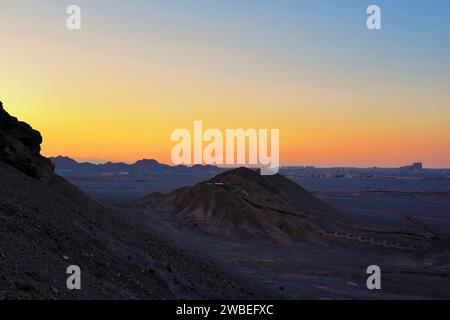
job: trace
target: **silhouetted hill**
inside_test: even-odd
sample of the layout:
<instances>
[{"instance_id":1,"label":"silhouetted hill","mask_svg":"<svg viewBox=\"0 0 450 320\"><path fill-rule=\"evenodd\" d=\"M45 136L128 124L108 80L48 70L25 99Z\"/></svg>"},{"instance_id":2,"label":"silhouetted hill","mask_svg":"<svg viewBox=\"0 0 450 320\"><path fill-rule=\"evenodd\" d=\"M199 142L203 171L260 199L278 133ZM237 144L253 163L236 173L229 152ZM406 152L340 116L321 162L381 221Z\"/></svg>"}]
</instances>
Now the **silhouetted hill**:
<instances>
[{"instance_id":1,"label":"silhouetted hill","mask_svg":"<svg viewBox=\"0 0 450 320\"><path fill-rule=\"evenodd\" d=\"M40 134L27 125L8 115L0 103L0 299L159 299L182 298L245 298L266 297L260 291L224 273L212 263L205 261L200 257L165 240L157 233L141 222L125 216L120 212L92 200L77 188L53 173L50 161L39 154ZM81 269L81 290L68 290L66 286L66 270L69 265L78 265ZM68 165L74 164L70 159L60 158Z\"/></svg>"},{"instance_id":2,"label":"silhouetted hill","mask_svg":"<svg viewBox=\"0 0 450 320\"><path fill-rule=\"evenodd\" d=\"M196 165L189 167L183 165L171 166L159 163L157 160L151 159L143 159L131 164L120 162L119 163L109 162L102 164L94 164L86 162L80 163L70 158L61 156L49 158L55 166L56 172L63 175L91 175L114 174L145 175L156 175L168 173L184 174L208 172L222 172L224 169L209 165Z\"/></svg>"},{"instance_id":3,"label":"silhouetted hill","mask_svg":"<svg viewBox=\"0 0 450 320\"><path fill-rule=\"evenodd\" d=\"M42 138L39 132L33 129L26 123L18 121L17 118L11 116L3 109L3 105L0 101L0 160L13 166L17 169L32 177L47 178L51 176L53 172L53 166L49 160L40 155L40 145L42 142Z\"/></svg>"},{"instance_id":4,"label":"silhouetted hill","mask_svg":"<svg viewBox=\"0 0 450 320\"><path fill-rule=\"evenodd\" d=\"M153 194L142 201L148 209L166 213L176 216L187 225L200 229L209 233L236 237L258 239L269 239L279 242L288 242L292 240L312 240L316 238L321 229L332 227L335 231L343 228L345 224L340 212L317 198L300 186L279 174L271 176L262 176L256 171L245 168L239 168L218 175L210 180L191 187L181 188L167 195Z\"/></svg>"},{"instance_id":5,"label":"silhouetted hill","mask_svg":"<svg viewBox=\"0 0 450 320\"><path fill-rule=\"evenodd\" d=\"M83 164L79 163L73 159L63 156L59 156L54 158L49 158L51 161L57 168L61 169L74 169ZM91 164L87 163L85 164L89 165Z\"/></svg>"}]
</instances>

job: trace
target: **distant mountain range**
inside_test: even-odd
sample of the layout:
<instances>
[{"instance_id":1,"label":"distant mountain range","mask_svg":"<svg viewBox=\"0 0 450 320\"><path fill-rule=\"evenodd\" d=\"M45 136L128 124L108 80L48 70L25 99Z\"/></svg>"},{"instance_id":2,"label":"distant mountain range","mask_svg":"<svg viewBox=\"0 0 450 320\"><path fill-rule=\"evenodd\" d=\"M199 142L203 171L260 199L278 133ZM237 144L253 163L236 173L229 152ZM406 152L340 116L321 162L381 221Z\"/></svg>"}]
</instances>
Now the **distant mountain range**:
<instances>
[{"instance_id":1,"label":"distant mountain range","mask_svg":"<svg viewBox=\"0 0 450 320\"><path fill-rule=\"evenodd\" d=\"M71 158L63 156L49 158L54 165L56 173L63 175L156 175L168 173L184 174L201 173L207 172L218 173L224 171L224 169L210 165L195 165L191 167L183 165L171 166L160 163L156 160L152 159L143 159L131 164L120 162L109 162L102 164L95 164L87 162L80 163Z\"/></svg>"}]
</instances>

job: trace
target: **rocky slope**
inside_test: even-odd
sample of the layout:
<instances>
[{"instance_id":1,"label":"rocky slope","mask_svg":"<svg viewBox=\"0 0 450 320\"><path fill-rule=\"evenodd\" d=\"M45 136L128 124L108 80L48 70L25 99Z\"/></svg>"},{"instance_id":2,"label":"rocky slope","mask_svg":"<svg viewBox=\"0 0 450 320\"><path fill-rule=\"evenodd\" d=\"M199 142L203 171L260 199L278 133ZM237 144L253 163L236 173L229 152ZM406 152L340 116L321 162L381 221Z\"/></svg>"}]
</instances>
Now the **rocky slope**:
<instances>
[{"instance_id":1,"label":"rocky slope","mask_svg":"<svg viewBox=\"0 0 450 320\"><path fill-rule=\"evenodd\" d=\"M187 225L200 229L208 233L242 238L261 239L268 239L278 242L285 243L295 240L314 240L322 228L331 227L335 230L345 229L340 212L318 199L295 183L278 174L273 176L262 176L256 171L245 168L239 168L218 175L210 180L191 187L179 189L167 195L153 194L139 202L150 211L167 213L176 216Z\"/></svg>"},{"instance_id":2,"label":"rocky slope","mask_svg":"<svg viewBox=\"0 0 450 320\"><path fill-rule=\"evenodd\" d=\"M0 101L0 161L7 163L30 176L41 178L49 178L52 174L53 170L53 166L51 162L40 155L40 145L42 142L41 134L37 131L32 129L28 124L18 121L17 118L12 117L3 109L3 105Z\"/></svg>"},{"instance_id":3,"label":"rocky slope","mask_svg":"<svg viewBox=\"0 0 450 320\"><path fill-rule=\"evenodd\" d=\"M217 266L162 238L148 226L124 216L121 212L93 201L78 189L52 172L53 166L39 152L42 139L39 133L26 124L8 115L0 104L0 299L116 299L231 298L235 299L268 297L270 295L221 271ZM68 290L66 286L66 270L69 265L78 265L81 269L81 290Z\"/></svg>"}]
</instances>

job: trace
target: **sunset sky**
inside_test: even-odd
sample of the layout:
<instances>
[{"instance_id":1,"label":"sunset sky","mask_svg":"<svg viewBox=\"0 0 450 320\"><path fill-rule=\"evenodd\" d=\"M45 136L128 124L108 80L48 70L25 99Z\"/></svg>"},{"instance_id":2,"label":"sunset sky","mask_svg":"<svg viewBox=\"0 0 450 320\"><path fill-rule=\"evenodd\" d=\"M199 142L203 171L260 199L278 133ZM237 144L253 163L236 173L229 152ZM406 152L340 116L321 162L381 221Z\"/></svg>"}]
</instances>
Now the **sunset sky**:
<instances>
[{"instance_id":1,"label":"sunset sky","mask_svg":"<svg viewBox=\"0 0 450 320\"><path fill-rule=\"evenodd\" d=\"M154 158L170 164L171 132L178 128L193 129L193 120L202 120L205 128L280 128L281 163L323 166L396 166L422 161L426 167L450 167L450 0L371 0L314 1L212 0L49 1L24 0L0 2L0 98L8 112L29 123L44 135L43 154L47 156L65 155L83 160L100 161L108 160L132 162L144 158ZM378 4L382 10L382 31L369 31L366 27L366 9L369 4ZM82 8L82 31L66 30L66 7L75 3Z\"/></svg>"}]
</instances>

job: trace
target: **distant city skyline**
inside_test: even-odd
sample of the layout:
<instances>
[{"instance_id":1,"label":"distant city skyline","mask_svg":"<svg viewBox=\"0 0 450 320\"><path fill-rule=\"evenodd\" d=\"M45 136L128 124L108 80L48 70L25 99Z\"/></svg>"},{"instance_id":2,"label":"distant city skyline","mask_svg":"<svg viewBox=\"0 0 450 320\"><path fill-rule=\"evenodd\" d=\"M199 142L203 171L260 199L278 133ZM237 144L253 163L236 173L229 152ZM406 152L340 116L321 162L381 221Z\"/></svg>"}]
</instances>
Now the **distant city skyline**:
<instances>
[{"instance_id":1,"label":"distant city skyline","mask_svg":"<svg viewBox=\"0 0 450 320\"><path fill-rule=\"evenodd\" d=\"M0 55L0 98L8 112L29 123L44 136L42 151L45 156L68 155L74 158L130 162L145 158L153 158L170 165L171 132L177 128L190 127L195 120L202 120L207 128L280 128L280 160L282 165L310 164L319 167L398 167L420 161L428 168L450 168L450 7L450 1L401 0L295 1L180 0L166 1L66 1L44 0L40 1L17 1L0 4L0 36L2 40ZM66 27L66 8L71 4L78 4L82 11L82 30L69 32ZM382 30L369 31L366 26L367 8L371 4L378 4L382 11Z\"/></svg>"}]
</instances>

